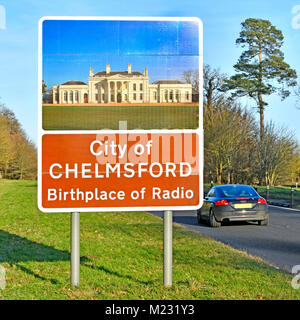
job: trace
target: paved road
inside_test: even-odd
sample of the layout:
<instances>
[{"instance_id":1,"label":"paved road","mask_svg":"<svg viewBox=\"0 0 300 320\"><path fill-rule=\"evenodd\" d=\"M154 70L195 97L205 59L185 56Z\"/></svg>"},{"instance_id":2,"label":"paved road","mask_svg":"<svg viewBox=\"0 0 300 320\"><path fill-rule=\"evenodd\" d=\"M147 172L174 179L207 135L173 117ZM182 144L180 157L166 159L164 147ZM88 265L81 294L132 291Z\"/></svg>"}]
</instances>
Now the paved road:
<instances>
[{"instance_id":1,"label":"paved road","mask_svg":"<svg viewBox=\"0 0 300 320\"><path fill-rule=\"evenodd\" d=\"M228 224L219 228L211 228L203 224L198 225L195 211L174 211L174 222L179 223L194 231L198 232L203 235L225 243L237 249L243 250L253 255L260 257L274 266L290 272L294 265L300 265L300 211L294 211L284 208L269 206L270 216L270 221L267 227L244 222L236 223L238 222ZM162 217L162 212L152 212L154 214Z\"/></svg>"}]
</instances>

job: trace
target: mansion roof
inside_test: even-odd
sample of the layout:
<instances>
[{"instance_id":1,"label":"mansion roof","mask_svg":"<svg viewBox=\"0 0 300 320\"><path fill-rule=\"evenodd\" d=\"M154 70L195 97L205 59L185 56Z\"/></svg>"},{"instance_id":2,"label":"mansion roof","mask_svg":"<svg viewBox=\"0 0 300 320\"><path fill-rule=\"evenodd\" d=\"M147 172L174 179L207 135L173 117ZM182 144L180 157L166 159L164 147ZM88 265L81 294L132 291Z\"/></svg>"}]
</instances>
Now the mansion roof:
<instances>
[{"instance_id":1,"label":"mansion roof","mask_svg":"<svg viewBox=\"0 0 300 320\"><path fill-rule=\"evenodd\" d=\"M64 83L61 84L64 85L87 85L87 84L81 81L68 81Z\"/></svg>"},{"instance_id":2,"label":"mansion roof","mask_svg":"<svg viewBox=\"0 0 300 320\"><path fill-rule=\"evenodd\" d=\"M106 64L106 70L102 71L100 71L94 74L92 69L90 66L90 71L88 81L93 80L93 77L97 82L97 77L101 77L103 79L109 78L112 76L122 76L126 78L131 78L133 80L137 78L141 80L149 80L148 73L148 67L146 67L142 74L140 71L132 71L131 66L132 65L128 63L127 70L123 71L111 71L110 64ZM154 85L183 85L187 83L177 80L158 80L152 83ZM68 81L61 84L66 86L68 85L73 86L71 85L78 86L88 86L85 82L76 80L77 81Z\"/></svg>"},{"instance_id":3,"label":"mansion roof","mask_svg":"<svg viewBox=\"0 0 300 320\"><path fill-rule=\"evenodd\" d=\"M187 84L183 82L178 80L158 80L152 83L153 84ZM131 73L129 73L126 71L116 71L114 72L110 72L109 76L110 75L123 74L127 76L142 75L143 75L142 73L135 71ZM62 85L83 85L87 86L88 85L84 82L80 81L68 81L61 84ZM105 71L102 71L97 73L93 76L102 76L107 75Z\"/></svg>"},{"instance_id":4,"label":"mansion roof","mask_svg":"<svg viewBox=\"0 0 300 320\"><path fill-rule=\"evenodd\" d=\"M127 72L129 71L112 71L107 74L106 71L101 71L97 73L94 76L94 77L99 76L108 76L115 75L119 74L129 76L127 77L138 76L143 76L143 74L142 73L137 71L133 71L130 73Z\"/></svg>"}]
</instances>

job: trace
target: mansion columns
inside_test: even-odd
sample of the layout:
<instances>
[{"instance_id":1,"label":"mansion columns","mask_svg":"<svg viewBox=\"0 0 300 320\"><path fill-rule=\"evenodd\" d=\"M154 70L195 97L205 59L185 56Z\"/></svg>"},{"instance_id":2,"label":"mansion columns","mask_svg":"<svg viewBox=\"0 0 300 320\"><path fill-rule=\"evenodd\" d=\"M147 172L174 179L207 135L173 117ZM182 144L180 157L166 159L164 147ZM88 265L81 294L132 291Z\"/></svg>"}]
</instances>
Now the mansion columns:
<instances>
[{"instance_id":1,"label":"mansion columns","mask_svg":"<svg viewBox=\"0 0 300 320\"><path fill-rule=\"evenodd\" d=\"M81 81L68 81L62 84L53 87L53 104L81 104L88 103L92 104L113 103L192 103L192 85L176 80L159 80L149 84L148 68L141 72L131 70L131 64L128 64L127 71L111 71L109 63L105 71L101 71L95 74L91 68L90 70L87 84Z\"/></svg>"}]
</instances>

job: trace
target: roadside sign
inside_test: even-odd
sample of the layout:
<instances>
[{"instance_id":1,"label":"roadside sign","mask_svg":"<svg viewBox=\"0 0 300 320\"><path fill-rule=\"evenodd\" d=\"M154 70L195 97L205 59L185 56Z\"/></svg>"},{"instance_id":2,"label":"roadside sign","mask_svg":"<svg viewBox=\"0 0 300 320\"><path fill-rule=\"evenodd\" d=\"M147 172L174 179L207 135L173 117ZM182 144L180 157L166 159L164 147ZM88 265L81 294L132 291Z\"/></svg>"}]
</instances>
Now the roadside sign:
<instances>
[{"instance_id":1,"label":"roadside sign","mask_svg":"<svg viewBox=\"0 0 300 320\"><path fill-rule=\"evenodd\" d=\"M39 72L39 146L38 201L39 209L44 212L78 212L195 209L202 206L203 172L202 92L194 88L191 77L202 87L202 26L200 20L193 18L143 18L47 17L40 20ZM126 122L127 130L120 130L119 121Z\"/></svg>"},{"instance_id":2,"label":"roadside sign","mask_svg":"<svg viewBox=\"0 0 300 320\"><path fill-rule=\"evenodd\" d=\"M148 134L144 133L136 134L91 134L47 134L43 136L42 147L43 156L42 169L43 173L42 182L42 207L50 211L54 209L58 210L79 211L110 210L127 209L131 210L144 209L154 210L158 208L175 207L192 207L196 208L199 204L199 190L200 184L198 152L198 136L193 133L179 133L175 134L165 133Z\"/></svg>"}]
</instances>

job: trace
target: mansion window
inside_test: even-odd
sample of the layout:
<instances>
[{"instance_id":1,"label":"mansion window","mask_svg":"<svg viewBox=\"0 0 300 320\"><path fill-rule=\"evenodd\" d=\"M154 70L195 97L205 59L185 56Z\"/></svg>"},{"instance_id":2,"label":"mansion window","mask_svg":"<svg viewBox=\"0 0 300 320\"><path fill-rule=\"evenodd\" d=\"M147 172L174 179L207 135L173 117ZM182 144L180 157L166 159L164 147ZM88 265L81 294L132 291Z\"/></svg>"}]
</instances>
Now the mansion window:
<instances>
[{"instance_id":1,"label":"mansion window","mask_svg":"<svg viewBox=\"0 0 300 320\"><path fill-rule=\"evenodd\" d=\"M168 93L169 92L165 91L165 101L168 101Z\"/></svg>"},{"instance_id":2,"label":"mansion window","mask_svg":"<svg viewBox=\"0 0 300 320\"><path fill-rule=\"evenodd\" d=\"M169 96L170 100L174 99L173 98L173 91L170 91Z\"/></svg>"},{"instance_id":3,"label":"mansion window","mask_svg":"<svg viewBox=\"0 0 300 320\"><path fill-rule=\"evenodd\" d=\"M133 90L136 91L136 84L134 82L133 86Z\"/></svg>"},{"instance_id":4,"label":"mansion window","mask_svg":"<svg viewBox=\"0 0 300 320\"><path fill-rule=\"evenodd\" d=\"M153 93L153 99L156 100L157 99L157 95L155 90Z\"/></svg>"},{"instance_id":5,"label":"mansion window","mask_svg":"<svg viewBox=\"0 0 300 320\"><path fill-rule=\"evenodd\" d=\"M58 101L59 99L59 97L58 93L55 93L55 100Z\"/></svg>"},{"instance_id":6,"label":"mansion window","mask_svg":"<svg viewBox=\"0 0 300 320\"><path fill-rule=\"evenodd\" d=\"M67 101L67 92L64 92L64 101Z\"/></svg>"},{"instance_id":7,"label":"mansion window","mask_svg":"<svg viewBox=\"0 0 300 320\"><path fill-rule=\"evenodd\" d=\"M143 100L143 94L141 92L140 96L140 100Z\"/></svg>"},{"instance_id":8,"label":"mansion window","mask_svg":"<svg viewBox=\"0 0 300 320\"><path fill-rule=\"evenodd\" d=\"M76 91L75 94L75 101L78 101L78 91Z\"/></svg>"},{"instance_id":9,"label":"mansion window","mask_svg":"<svg viewBox=\"0 0 300 320\"><path fill-rule=\"evenodd\" d=\"M70 101L73 101L73 94L74 93L70 92L69 97Z\"/></svg>"},{"instance_id":10,"label":"mansion window","mask_svg":"<svg viewBox=\"0 0 300 320\"><path fill-rule=\"evenodd\" d=\"M186 95L186 99L189 100L189 92L187 90Z\"/></svg>"},{"instance_id":11,"label":"mansion window","mask_svg":"<svg viewBox=\"0 0 300 320\"><path fill-rule=\"evenodd\" d=\"M140 87L140 91L144 90L143 89L143 84L141 82Z\"/></svg>"},{"instance_id":12,"label":"mansion window","mask_svg":"<svg viewBox=\"0 0 300 320\"><path fill-rule=\"evenodd\" d=\"M136 100L136 93L134 93L133 96L133 100Z\"/></svg>"}]
</instances>

